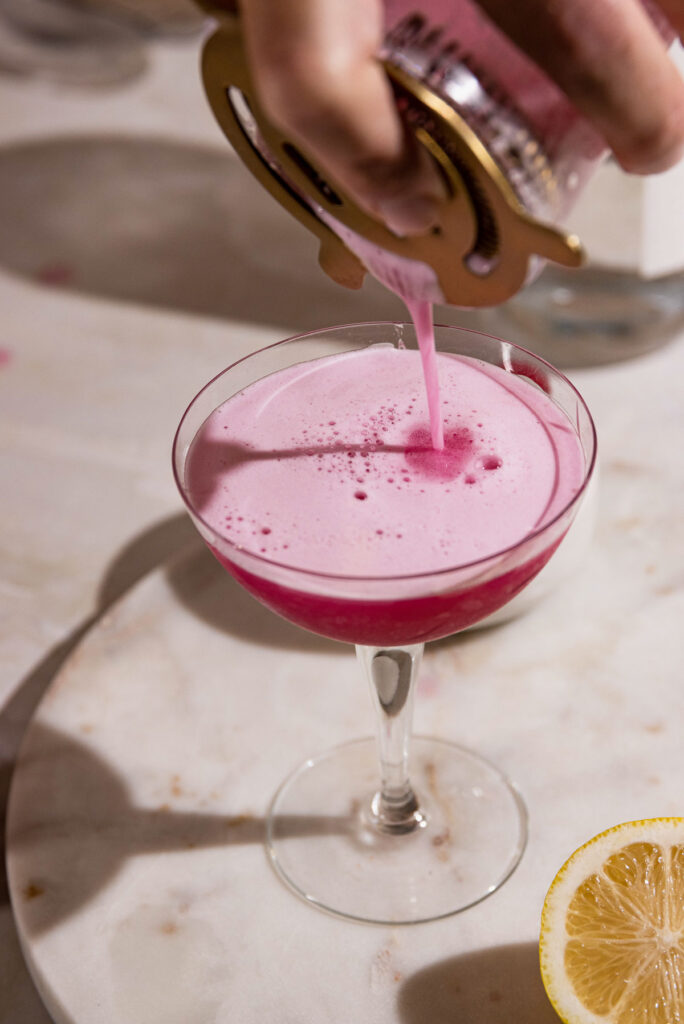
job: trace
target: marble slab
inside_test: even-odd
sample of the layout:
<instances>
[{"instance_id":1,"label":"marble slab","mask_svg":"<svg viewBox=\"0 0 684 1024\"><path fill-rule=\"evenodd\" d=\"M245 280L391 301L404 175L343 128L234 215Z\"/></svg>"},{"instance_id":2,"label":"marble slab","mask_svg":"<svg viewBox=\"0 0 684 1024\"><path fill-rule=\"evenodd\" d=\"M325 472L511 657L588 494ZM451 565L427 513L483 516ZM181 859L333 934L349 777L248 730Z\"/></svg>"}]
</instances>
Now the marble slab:
<instances>
[{"instance_id":1,"label":"marble slab","mask_svg":"<svg viewBox=\"0 0 684 1024\"><path fill-rule=\"evenodd\" d=\"M449 923L395 932L317 921L266 872L258 841L244 845L248 866L226 894L222 866L239 861L238 847L203 849L197 879L191 850L128 855L126 813L115 815L119 871L90 893L86 823L65 809L75 875L84 873L83 901L29 939L26 913L42 901L15 871L14 901L27 954L56 1021L255 1020L294 1021L341 1019L419 1021L551 1024L536 970L536 921L543 888L561 858L593 831L624 817L682 809L674 787L680 774L682 628L684 338L669 349L618 367L574 374L599 422L603 479L596 561L549 605L496 633L446 645L428 656L417 725L478 746L518 777L532 810L532 841L518 873L493 899ZM318 270L312 240L257 188L231 154L202 94L195 41L149 45L147 74L121 90L65 90L32 78L1 78L0 170L3 237L0 241L0 461L5 485L0 506L0 819L12 762L31 709L76 636L133 580L186 539L168 466L169 440L187 397L223 366L252 349L310 325L398 315L372 282L359 294L335 288ZM145 694L154 676L147 659L175 661L174 648L142 656L144 626L129 656L119 653L128 718L104 704L97 647L83 647L81 683L101 729L128 732L114 751L60 703L79 662L71 663L36 720L85 751L84 774L102 760L135 806L196 810L208 792L151 794L136 781L141 753L166 732L151 733ZM245 794L227 789L215 811L230 816L266 808L272 786L299 755L370 728L352 658L289 644L273 620L255 619L267 672L284 656L324 673L339 665L352 704L343 723L312 716L297 743L283 740L280 718L305 716L281 695L264 721L269 737L267 768L245 771ZM4 884L0 876L0 1024L47 1024L48 1020L24 967ZM186 888L210 935L250 913L243 954L220 956L193 925L159 948L135 937L153 927L155 907L180 912ZM193 712L172 754L143 762L165 792L181 764L212 751ZM168 599L174 610L167 629L206 629L163 577L150 608ZM33 819L16 795L11 821L47 826L50 792L30 790ZM221 673L236 673L234 639L219 622L215 651ZM10 860L30 872L32 861L12 837ZM436 677L445 679L443 699L432 705L427 692ZM225 684L201 688L214 713ZM293 925L282 943L283 924L269 931L271 909ZM149 872L139 894L125 888L135 871ZM261 678L261 660L252 655L243 678ZM440 319L471 323L464 311L440 310ZM226 594L224 606L241 620L243 604ZM57 836L40 843L59 862ZM215 988L209 968L218 957L221 980ZM505 335L509 329L487 318L484 328ZM127 941L131 960L112 967ZM104 903L105 891L122 900L120 909ZM93 792L107 788L101 775L93 774ZM113 1000L106 994L118 986L129 993ZM62 764L58 746L46 769ZM112 642L125 647L128 627ZM548 345L539 354L560 360Z\"/></svg>"},{"instance_id":2,"label":"marble slab","mask_svg":"<svg viewBox=\"0 0 684 1024\"><path fill-rule=\"evenodd\" d=\"M554 1017L539 982L536 947L539 913L546 888L565 857L590 834L624 819L681 812L682 701L673 591L661 587L660 599L643 604L655 573L646 566L621 599L606 600L606 575L617 571L611 543L598 544L584 570L555 595L513 623L431 645L423 666L416 711L416 731L459 741L487 755L518 782L530 809L530 844L519 869L503 888L477 907L441 922L404 928L351 924L300 902L274 875L263 849L264 813L279 782L302 758L372 730L368 698L349 648L300 631L263 609L232 582L197 542L176 560L147 577L97 623L59 673L28 729L15 774L8 817L8 863L10 887L20 939L37 988L56 1024L187 1024L364 1020L376 1024L443 1024L459 1019L474 1024L552 1024ZM629 603L639 605L629 620L621 613Z\"/></svg>"}]
</instances>

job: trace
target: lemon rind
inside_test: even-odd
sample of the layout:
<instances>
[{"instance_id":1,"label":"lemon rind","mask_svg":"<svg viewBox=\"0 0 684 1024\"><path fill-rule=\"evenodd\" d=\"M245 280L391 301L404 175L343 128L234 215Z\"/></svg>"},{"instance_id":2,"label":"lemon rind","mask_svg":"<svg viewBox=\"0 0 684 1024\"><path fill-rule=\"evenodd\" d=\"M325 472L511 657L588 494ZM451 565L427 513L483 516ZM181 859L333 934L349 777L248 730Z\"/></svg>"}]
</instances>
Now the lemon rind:
<instances>
[{"instance_id":1,"label":"lemon rind","mask_svg":"<svg viewBox=\"0 0 684 1024\"><path fill-rule=\"evenodd\" d=\"M607 858L629 843L644 841L665 844L684 843L684 818L671 816L624 822L601 832L574 851L557 873L547 893L542 911L540 934L540 967L543 984L554 1009L564 1024L609 1024L611 1016L597 1015L588 1010L575 994L564 968L564 950L566 942L565 915L571 898L581 883L591 875L599 872Z\"/></svg>"}]
</instances>

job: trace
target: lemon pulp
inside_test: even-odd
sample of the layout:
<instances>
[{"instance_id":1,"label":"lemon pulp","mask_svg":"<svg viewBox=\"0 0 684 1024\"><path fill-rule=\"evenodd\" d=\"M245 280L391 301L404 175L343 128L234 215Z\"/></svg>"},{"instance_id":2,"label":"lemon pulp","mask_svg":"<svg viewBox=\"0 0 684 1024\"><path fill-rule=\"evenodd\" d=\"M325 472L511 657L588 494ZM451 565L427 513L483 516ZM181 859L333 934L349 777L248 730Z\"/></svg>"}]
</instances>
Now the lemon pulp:
<instances>
[{"instance_id":1,"label":"lemon pulp","mask_svg":"<svg viewBox=\"0 0 684 1024\"><path fill-rule=\"evenodd\" d=\"M550 998L561 1018L570 1024L677 1024L684 1021L684 822L677 819L657 819L653 822L628 823L602 834L578 850L557 875L546 899L542 928L542 976Z\"/></svg>"}]
</instances>

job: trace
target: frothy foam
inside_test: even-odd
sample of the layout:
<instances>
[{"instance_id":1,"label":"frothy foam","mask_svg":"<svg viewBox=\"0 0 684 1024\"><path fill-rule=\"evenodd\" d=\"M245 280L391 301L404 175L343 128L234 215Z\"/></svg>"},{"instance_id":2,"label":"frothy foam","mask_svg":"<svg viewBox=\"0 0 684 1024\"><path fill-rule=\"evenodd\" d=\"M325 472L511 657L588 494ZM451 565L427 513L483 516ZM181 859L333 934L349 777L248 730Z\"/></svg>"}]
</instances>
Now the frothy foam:
<instances>
[{"instance_id":1,"label":"frothy foam","mask_svg":"<svg viewBox=\"0 0 684 1024\"><path fill-rule=\"evenodd\" d=\"M580 444L567 418L545 394L525 380L476 360L439 353L438 357L445 445L441 451L433 447L419 353L379 345L290 367L258 381L219 407L202 426L188 454L185 475L192 503L212 529L235 545L276 561L317 572L365 576L400 575L433 571L470 562L509 547L554 517L580 488L584 466Z\"/></svg>"}]
</instances>

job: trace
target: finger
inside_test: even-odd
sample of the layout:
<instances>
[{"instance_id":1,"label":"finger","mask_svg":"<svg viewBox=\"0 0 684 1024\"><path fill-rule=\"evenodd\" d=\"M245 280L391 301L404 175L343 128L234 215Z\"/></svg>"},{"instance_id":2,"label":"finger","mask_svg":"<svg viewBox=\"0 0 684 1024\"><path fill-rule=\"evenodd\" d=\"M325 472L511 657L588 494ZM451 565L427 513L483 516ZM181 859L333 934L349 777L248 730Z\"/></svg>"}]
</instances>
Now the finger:
<instances>
[{"instance_id":1,"label":"finger","mask_svg":"<svg viewBox=\"0 0 684 1024\"><path fill-rule=\"evenodd\" d=\"M638 0L517 0L480 0L482 7L492 18L566 93L577 107L595 126L626 170L638 173L650 173L664 170L676 163L684 148L684 82L666 52L665 45ZM681 5L670 0L669 7L680 11Z\"/></svg>"},{"instance_id":2,"label":"finger","mask_svg":"<svg viewBox=\"0 0 684 1024\"><path fill-rule=\"evenodd\" d=\"M443 185L428 155L408 134L398 114L386 75L376 58L383 32L381 0L290 0L286 3L275 3L271 0L244 0L242 10L248 53L259 97L268 115L332 176L333 180L359 202L363 208L387 222L399 234L421 233L436 221L437 205L443 194Z\"/></svg>"}]
</instances>

